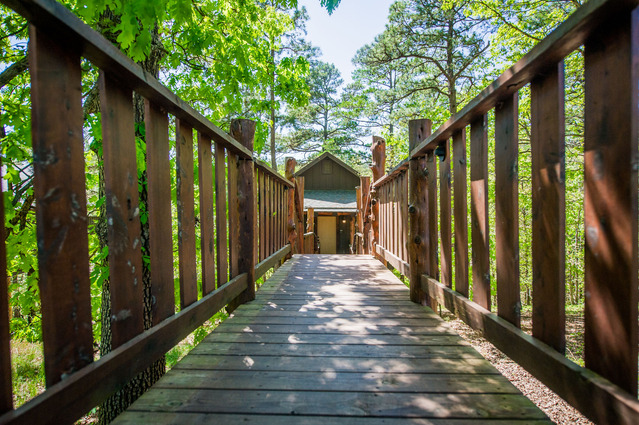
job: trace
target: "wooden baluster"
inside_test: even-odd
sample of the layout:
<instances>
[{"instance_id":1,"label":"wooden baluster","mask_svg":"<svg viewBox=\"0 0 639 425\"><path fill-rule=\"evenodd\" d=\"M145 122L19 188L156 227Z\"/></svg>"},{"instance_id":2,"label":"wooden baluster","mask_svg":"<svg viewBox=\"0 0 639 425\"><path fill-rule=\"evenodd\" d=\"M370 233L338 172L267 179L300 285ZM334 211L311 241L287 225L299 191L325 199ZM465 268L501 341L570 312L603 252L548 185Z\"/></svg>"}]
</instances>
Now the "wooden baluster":
<instances>
[{"instance_id":1,"label":"wooden baluster","mask_svg":"<svg viewBox=\"0 0 639 425\"><path fill-rule=\"evenodd\" d=\"M380 189L380 208L379 221L380 225L379 230L379 241L381 246L385 249L389 249L389 235L388 228L389 230L388 197L388 184L383 184Z\"/></svg>"},{"instance_id":2,"label":"wooden baluster","mask_svg":"<svg viewBox=\"0 0 639 425\"><path fill-rule=\"evenodd\" d=\"M432 246L429 239L429 189L429 181L434 177L434 173L426 175L427 167L426 158L410 158L409 163L408 175L409 183L409 221L408 242L410 276L409 277L410 295L411 301L424 305L431 305L430 298L421 285L421 275L430 272L429 265L429 250ZM432 124L430 120L409 120L409 152L430 135Z\"/></svg>"},{"instance_id":3,"label":"wooden baluster","mask_svg":"<svg viewBox=\"0 0 639 425\"><path fill-rule=\"evenodd\" d=\"M272 201L272 180L270 175L266 175L265 184L266 191L265 196L265 220L266 234L265 241L266 257L269 257L272 253L272 236L273 232L272 225L272 208L273 210Z\"/></svg>"},{"instance_id":4,"label":"wooden baluster","mask_svg":"<svg viewBox=\"0 0 639 425\"><path fill-rule=\"evenodd\" d=\"M255 200L254 198L255 206L255 224L256 222L255 230L254 257L256 266L260 262L259 243L259 226L258 222L259 216L259 200L258 195L259 185L258 178L259 170L254 162L253 178L253 182L255 190Z\"/></svg>"},{"instance_id":5,"label":"wooden baluster","mask_svg":"<svg viewBox=\"0 0 639 425\"><path fill-rule=\"evenodd\" d=\"M274 247L273 252L275 252L281 247L279 241L279 221L280 185L278 181L274 179L274 199L273 216L273 243Z\"/></svg>"},{"instance_id":6,"label":"wooden baluster","mask_svg":"<svg viewBox=\"0 0 639 425\"><path fill-rule=\"evenodd\" d=\"M265 173L258 168L258 188L259 210L258 220L259 232L259 259L260 261L264 260L267 256L265 247L266 229L265 221L266 217L265 202Z\"/></svg>"},{"instance_id":7,"label":"wooden baluster","mask_svg":"<svg viewBox=\"0 0 639 425\"><path fill-rule=\"evenodd\" d=\"M504 99L495 109L495 176L496 254L497 292L498 315L518 327L520 326L520 315L521 305L520 301L519 268L518 178L518 93Z\"/></svg>"},{"instance_id":8,"label":"wooden baluster","mask_svg":"<svg viewBox=\"0 0 639 425\"><path fill-rule=\"evenodd\" d=\"M427 220L426 218L427 228L426 235L427 245L426 249L427 255L425 273L436 280L439 280L439 268L438 253L437 249L438 245L438 230L437 191L437 159L432 151L426 154L424 170L427 176L426 202ZM431 306L436 307L435 300L431 298Z\"/></svg>"},{"instance_id":9,"label":"wooden baluster","mask_svg":"<svg viewBox=\"0 0 639 425\"><path fill-rule=\"evenodd\" d=\"M282 187L281 183L277 182L276 187L276 209L275 220L276 226L275 230L276 236L276 250L283 248L282 237L281 225L282 207Z\"/></svg>"},{"instance_id":10,"label":"wooden baluster","mask_svg":"<svg viewBox=\"0 0 639 425\"><path fill-rule=\"evenodd\" d=\"M565 124L564 103L564 66L562 62L544 74L534 79L531 84L531 138L532 160L532 227L533 309L532 314L534 336L564 354L565 350L565 160L564 128Z\"/></svg>"},{"instance_id":11,"label":"wooden baluster","mask_svg":"<svg viewBox=\"0 0 639 425\"><path fill-rule=\"evenodd\" d=\"M491 303L489 241L488 202L488 155L487 132L487 119L485 115L471 123L470 137L471 149L471 217L472 257L473 289L473 301L488 310L491 310Z\"/></svg>"},{"instance_id":12,"label":"wooden baluster","mask_svg":"<svg viewBox=\"0 0 639 425\"><path fill-rule=\"evenodd\" d=\"M238 202L238 181L239 177L238 172L239 160L238 155L228 151L228 218L229 240L229 265L230 277L233 278L239 274L238 263L238 242L240 237L239 222L239 218L240 212ZM242 176L244 179L246 176Z\"/></svg>"},{"instance_id":13,"label":"wooden baluster","mask_svg":"<svg viewBox=\"0 0 639 425\"><path fill-rule=\"evenodd\" d=\"M406 171L402 173L402 192L403 196L402 203L403 212L402 217L403 226L402 241L402 260L407 263L409 262L407 245L408 239L408 220L409 222L408 213L408 175Z\"/></svg>"},{"instance_id":14,"label":"wooden baluster","mask_svg":"<svg viewBox=\"0 0 639 425\"><path fill-rule=\"evenodd\" d=\"M297 235L297 241L300 253L303 253L304 239L304 225L303 221L304 201L304 192L305 176L297 176L295 180L296 190L296 226L298 230Z\"/></svg>"},{"instance_id":15,"label":"wooden baluster","mask_svg":"<svg viewBox=\"0 0 639 425\"><path fill-rule=\"evenodd\" d=\"M199 175L200 207L201 252L202 268L202 288L203 296L215 290L215 271L216 267L215 258L214 212L213 192L212 145L210 137L204 135L198 131L198 153Z\"/></svg>"},{"instance_id":16,"label":"wooden baluster","mask_svg":"<svg viewBox=\"0 0 639 425\"><path fill-rule=\"evenodd\" d=\"M181 308L187 307L198 300L197 283L196 246L194 200L193 128L186 123L178 119L176 123L176 163L177 197L178 237L179 270L180 290L180 300Z\"/></svg>"},{"instance_id":17,"label":"wooden baluster","mask_svg":"<svg viewBox=\"0 0 639 425\"><path fill-rule=\"evenodd\" d=\"M148 195L150 260L151 286L151 296L155 300L151 308L152 324L155 325L174 314L175 308L175 299L172 249L166 249L172 245L171 200L171 185L169 151L169 122L167 114L158 107L147 100L145 104L145 126L146 130Z\"/></svg>"},{"instance_id":18,"label":"wooden baluster","mask_svg":"<svg viewBox=\"0 0 639 425\"><path fill-rule=\"evenodd\" d=\"M606 26L590 37L585 46L585 232L586 238L585 261L585 365L637 397L637 285L638 254L637 249L637 170L639 166L637 157L638 119L637 69L639 34L639 10L635 9L632 13L608 22Z\"/></svg>"},{"instance_id":19,"label":"wooden baluster","mask_svg":"<svg viewBox=\"0 0 639 425\"><path fill-rule=\"evenodd\" d=\"M371 213L370 204L370 192L371 186L370 181L370 177L360 177L360 183L362 190L362 195L363 215L362 219L363 223L363 228L362 232L364 236L363 239L362 244L363 254L371 254L370 249L370 240L371 222L369 217Z\"/></svg>"},{"instance_id":20,"label":"wooden baluster","mask_svg":"<svg viewBox=\"0 0 639 425\"><path fill-rule=\"evenodd\" d=\"M106 203L108 230L111 312L112 349L117 348L143 331L143 295L141 240L140 242L141 228L139 218L138 181L132 92L120 82L101 71L99 81L101 106Z\"/></svg>"},{"instance_id":21,"label":"wooden baluster","mask_svg":"<svg viewBox=\"0 0 639 425\"><path fill-rule=\"evenodd\" d=\"M12 390L12 376L10 346L9 308L6 251L5 240L6 236L5 229L4 204L4 197L2 191L2 185L0 185L0 286L0 415L13 409Z\"/></svg>"},{"instance_id":22,"label":"wooden baluster","mask_svg":"<svg viewBox=\"0 0 639 425\"><path fill-rule=\"evenodd\" d=\"M440 242L441 248L441 282L452 289L452 250L451 239L452 235L451 226L451 198L450 143L447 138L439 148L443 146L445 157L439 159L440 199L440 226L441 238Z\"/></svg>"},{"instance_id":23,"label":"wooden baluster","mask_svg":"<svg viewBox=\"0 0 639 425\"><path fill-rule=\"evenodd\" d=\"M277 245L274 243L277 238L277 223L275 219L275 211L277 210L275 193L277 189L275 178L271 177L270 181L271 189L271 208L269 212L269 220L271 224L271 236L270 240L271 254L272 256L277 250Z\"/></svg>"},{"instance_id":24,"label":"wooden baluster","mask_svg":"<svg viewBox=\"0 0 639 425\"><path fill-rule=\"evenodd\" d=\"M82 129L83 121L81 82L80 53L46 36L32 26L30 32L29 64L32 80L32 133L34 165L34 192L36 199L37 238L38 246L39 282L41 296L45 373L47 388L93 361L86 198L85 171ZM5 237L1 241L0 277L3 281L2 313L7 307ZM7 376L9 385L8 400L0 400L0 410L11 409L11 367ZM4 312L0 318L4 329L8 315ZM8 353L3 350L2 357L9 359ZM5 338L3 329L3 345L8 342ZM52 105L67 105L64 107L52 107Z\"/></svg>"},{"instance_id":25,"label":"wooden baluster","mask_svg":"<svg viewBox=\"0 0 639 425\"><path fill-rule=\"evenodd\" d=\"M393 254L399 257L400 256L399 247L399 236L401 228L400 219L399 201L399 185L398 187L399 180L399 176L396 176L392 183L393 203L393 227L392 231L393 237Z\"/></svg>"},{"instance_id":26,"label":"wooden baluster","mask_svg":"<svg viewBox=\"0 0 639 425\"><path fill-rule=\"evenodd\" d=\"M382 187L382 193L380 217L380 242L383 247L388 250L390 249L390 237L389 233L390 225L389 220L390 216L389 211L389 185L385 183Z\"/></svg>"},{"instance_id":27,"label":"wooden baluster","mask_svg":"<svg viewBox=\"0 0 639 425\"><path fill-rule=\"evenodd\" d=\"M278 213L280 218L279 224L280 238L280 247L284 247L287 243L286 238L286 213L287 191L285 185L280 185L280 208Z\"/></svg>"},{"instance_id":28,"label":"wooden baluster","mask_svg":"<svg viewBox=\"0 0 639 425\"><path fill-rule=\"evenodd\" d=\"M215 215L216 221L217 269L217 288L229 281L228 274L228 267L227 222L226 176L226 155L224 147L220 145L215 145L215 205L216 211Z\"/></svg>"},{"instance_id":29,"label":"wooden baluster","mask_svg":"<svg viewBox=\"0 0 639 425\"><path fill-rule=\"evenodd\" d=\"M297 235L296 231L301 231L301 229L296 229L295 208L295 190L294 187L287 190L287 228L288 242L291 246L291 252L289 255L289 259L292 254L298 253L297 247L296 245ZM294 172L295 170L296 160L291 157L286 157L286 163L285 174L286 178L294 184L295 182Z\"/></svg>"},{"instance_id":30,"label":"wooden baluster","mask_svg":"<svg viewBox=\"0 0 639 425\"><path fill-rule=\"evenodd\" d=\"M453 155L452 159L453 165L454 214L455 240L455 290L466 297L469 295L468 280L468 248L467 197L467 179L466 170L467 166L466 153L466 128L453 134Z\"/></svg>"},{"instance_id":31,"label":"wooden baluster","mask_svg":"<svg viewBox=\"0 0 639 425\"><path fill-rule=\"evenodd\" d=\"M252 158L241 158L238 162L237 174L242 177L237 180L237 190L236 194L238 210L237 215L237 222L238 234L236 254L238 275L246 272L248 284L247 288L235 299L228 305L231 311L239 305L255 299L256 290L255 285L255 264L254 249L256 229L256 206L255 202L256 188L254 184L254 163ZM247 119L231 121L230 133L232 137L252 152L254 143L255 122Z\"/></svg>"}]
</instances>

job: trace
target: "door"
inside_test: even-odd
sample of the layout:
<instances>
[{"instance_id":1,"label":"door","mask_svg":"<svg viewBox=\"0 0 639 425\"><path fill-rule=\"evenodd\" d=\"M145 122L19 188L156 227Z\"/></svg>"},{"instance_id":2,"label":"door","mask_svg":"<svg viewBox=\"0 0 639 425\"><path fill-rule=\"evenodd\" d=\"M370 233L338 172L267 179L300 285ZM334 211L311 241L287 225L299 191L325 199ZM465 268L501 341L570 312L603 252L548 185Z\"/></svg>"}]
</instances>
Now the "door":
<instances>
[{"instance_id":1,"label":"door","mask_svg":"<svg viewBox=\"0 0 639 425\"><path fill-rule=\"evenodd\" d=\"M337 216L318 216L317 221L317 232L320 243L320 254L335 254L336 252Z\"/></svg>"}]
</instances>

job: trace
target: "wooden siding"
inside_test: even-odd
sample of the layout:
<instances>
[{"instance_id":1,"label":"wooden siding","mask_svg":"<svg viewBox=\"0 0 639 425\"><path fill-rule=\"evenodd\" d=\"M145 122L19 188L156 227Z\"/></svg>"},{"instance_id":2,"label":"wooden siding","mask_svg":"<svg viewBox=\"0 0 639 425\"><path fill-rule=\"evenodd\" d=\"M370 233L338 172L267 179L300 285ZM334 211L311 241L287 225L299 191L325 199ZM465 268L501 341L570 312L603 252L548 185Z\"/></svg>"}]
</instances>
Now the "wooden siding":
<instances>
[{"instance_id":1,"label":"wooden siding","mask_svg":"<svg viewBox=\"0 0 639 425\"><path fill-rule=\"evenodd\" d=\"M353 190L360 184L359 177L328 157L322 160L299 175L305 177L305 190ZM331 171L330 173L323 173L328 165Z\"/></svg>"}]
</instances>

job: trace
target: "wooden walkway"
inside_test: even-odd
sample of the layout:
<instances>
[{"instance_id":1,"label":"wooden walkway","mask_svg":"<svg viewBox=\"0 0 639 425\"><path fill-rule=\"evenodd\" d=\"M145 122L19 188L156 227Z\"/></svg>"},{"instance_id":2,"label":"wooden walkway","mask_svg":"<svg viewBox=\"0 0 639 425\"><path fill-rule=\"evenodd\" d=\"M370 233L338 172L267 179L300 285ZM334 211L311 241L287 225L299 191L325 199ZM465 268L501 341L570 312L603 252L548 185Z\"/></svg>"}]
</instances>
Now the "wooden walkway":
<instances>
[{"instance_id":1,"label":"wooden walkway","mask_svg":"<svg viewBox=\"0 0 639 425\"><path fill-rule=\"evenodd\" d=\"M291 424L524 424L550 424L543 413L429 309L410 303L407 288L379 262L368 256L307 255L294 257L278 270L260 289L255 301L242 306L124 413L113 423L198 424L212 423Z\"/></svg>"}]
</instances>

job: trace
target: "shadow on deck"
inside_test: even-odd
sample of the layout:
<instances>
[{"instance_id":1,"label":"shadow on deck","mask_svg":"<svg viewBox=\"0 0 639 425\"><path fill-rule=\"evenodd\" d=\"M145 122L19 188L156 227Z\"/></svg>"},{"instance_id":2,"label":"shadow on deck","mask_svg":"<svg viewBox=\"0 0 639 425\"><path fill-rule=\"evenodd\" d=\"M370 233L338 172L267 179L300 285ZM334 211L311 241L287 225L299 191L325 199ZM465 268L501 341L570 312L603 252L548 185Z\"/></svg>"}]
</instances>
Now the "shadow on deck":
<instances>
[{"instance_id":1,"label":"shadow on deck","mask_svg":"<svg viewBox=\"0 0 639 425\"><path fill-rule=\"evenodd\" d=\"M549 423L543 413L429 309L410 302L407 288L378 261L365 256L308 255L295 257L278 270L259 290L256 300L241 307L113 423L119 424L142 423L170 423L349 424L416 423L420 424Z\"/></svg>"}]
</instances>

